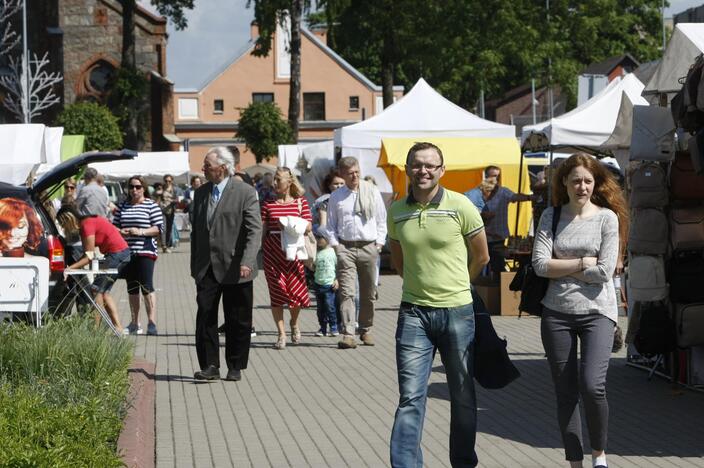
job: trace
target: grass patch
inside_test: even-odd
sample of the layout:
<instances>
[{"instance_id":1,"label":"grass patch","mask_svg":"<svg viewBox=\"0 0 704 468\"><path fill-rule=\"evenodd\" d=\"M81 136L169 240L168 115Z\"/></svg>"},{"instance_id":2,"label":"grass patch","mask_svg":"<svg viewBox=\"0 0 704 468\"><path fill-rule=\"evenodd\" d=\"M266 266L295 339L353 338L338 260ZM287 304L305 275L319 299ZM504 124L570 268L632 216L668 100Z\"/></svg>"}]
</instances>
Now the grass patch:
<instances>
[{"instance_id":1,"label":"grass patch","mask_svg":"<svg viewBox=\"0 0 704 468\"><path fill-rule=\"evenodd\" d=\"M132 356L132 345L129 341L118 339L101 327L96 327L92 318L71 317L47 322L43 328L38 330L22 324L0 324L0 466L63 467L88 466L123 466L115 450L125 411L125 400L129 385L127 372Z\"/></svg>"}]
</instances>

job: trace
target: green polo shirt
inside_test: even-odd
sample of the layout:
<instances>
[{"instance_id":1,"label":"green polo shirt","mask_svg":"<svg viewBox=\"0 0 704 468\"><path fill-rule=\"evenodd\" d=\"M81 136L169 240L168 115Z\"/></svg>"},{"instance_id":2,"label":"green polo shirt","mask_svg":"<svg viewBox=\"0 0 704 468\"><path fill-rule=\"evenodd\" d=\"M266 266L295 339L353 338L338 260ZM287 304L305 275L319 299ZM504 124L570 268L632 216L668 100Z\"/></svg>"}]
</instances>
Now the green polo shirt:
<instances>
[{"instance_id":1,"label":"green polo shirt","mask_svg":"<svg viewBox=\"0 0 704 468\"><path fill-rule=\"evenodd\" d=\"M464 237L475 235L484 228L482 219L476 207L462 194L441 188L430 203L422 205L413 198L412 193L405 198L394 202L388 211L387 220L389 238L400 242L403 252L403 284L402 301L420 305L442 308L463 306L472 302L468 268L468 253Z\"/></svg>"}]
</instances>

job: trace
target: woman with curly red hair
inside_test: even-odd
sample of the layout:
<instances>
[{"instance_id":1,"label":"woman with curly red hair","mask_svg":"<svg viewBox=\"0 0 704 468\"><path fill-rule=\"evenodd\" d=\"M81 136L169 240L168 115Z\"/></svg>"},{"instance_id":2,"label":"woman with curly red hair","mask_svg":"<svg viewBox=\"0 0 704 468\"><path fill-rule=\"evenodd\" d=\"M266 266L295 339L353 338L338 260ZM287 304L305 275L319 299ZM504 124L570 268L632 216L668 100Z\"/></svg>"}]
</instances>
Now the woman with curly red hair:
<instances>
[{"instance_id":1,"label":"woman with curly red hair","mask_svg":"<svg viewBox=\"0 0 704 468\"><path fill-rule=\"evenodd\" d=\"M33 208L26 202L22 200L14 198L5 198L0 200L0 246L3 256L7 256L20 257L24 256L25 250L34 251L37 249L41 241L44 229Z\"/></svg>"},{"instance_id":2,"label":"woman with curly red hair","mask_svg":"<svg viewBox=\"0 0 704 468\"><path fill-rule=\"evenodd\" d=\"M582 429L579 401L583 400L591 444L593 466L603 468L607 467L605 451L607 442L608 410L605 387L607 372L617 318L617 299L612 279L621 249L627 239L628 213L625 200L617 181L595 158L583 153L571 155L557 170L552 180L552 202L555 207L546 209L542 214L536 236L532 262L537 274L550 279L548 289L542 302L541 336L550 367L557 400L558 423L562 436L566 457L572 467L581 467L583 458ZM559 217L554 237L552 231L552 220L555 215ZM578 340L580 347L580 363L577 357Z\"/></svg>"}]
</instances>

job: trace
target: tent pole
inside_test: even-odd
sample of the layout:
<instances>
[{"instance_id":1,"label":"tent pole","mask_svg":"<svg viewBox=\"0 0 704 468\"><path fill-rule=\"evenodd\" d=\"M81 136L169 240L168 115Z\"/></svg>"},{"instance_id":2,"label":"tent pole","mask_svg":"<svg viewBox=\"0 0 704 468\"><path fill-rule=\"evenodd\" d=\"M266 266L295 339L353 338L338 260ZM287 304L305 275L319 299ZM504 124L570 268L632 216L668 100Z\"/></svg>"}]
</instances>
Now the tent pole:
<instances>
[{"instance_id":1,"label":"tent pole","mask_svg":"<svg viewBox=\"0 0 704 468\"><path fill-rule=\"evenodd\" d=\"M524 152L525 151L521 150L521 154L519 168L518 190L517 191L519 194L522 193L522 180L523 174L524 156ZM517 237L518 235L518 226L520 214L520 203L516 203L516 218L514 230L514 236Z\"/></svg>"}]
</instances>

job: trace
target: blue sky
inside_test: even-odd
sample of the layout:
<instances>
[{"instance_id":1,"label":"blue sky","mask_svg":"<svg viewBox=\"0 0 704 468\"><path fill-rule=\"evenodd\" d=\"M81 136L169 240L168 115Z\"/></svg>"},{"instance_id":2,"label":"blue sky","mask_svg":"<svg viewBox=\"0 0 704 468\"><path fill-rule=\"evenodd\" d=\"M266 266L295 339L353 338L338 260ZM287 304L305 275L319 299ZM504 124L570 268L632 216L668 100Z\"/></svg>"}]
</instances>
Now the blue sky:
<instances>
[{"instance_id":1,"label":"blue sky","mask_svg":"<svg viewBox=\"0 0 704 468\"><path fill-rule=\"evenodd\" d=\"M251 22L253 18L253 9L246 9L247 0L196 0L194 9L187 13L188 27L185 31L177 31L169 24L169 40L167 50L167 72L170 79L175 82L175 88L196 88L215 71L221 67L241 49L249 38ZM671 17L673 13L678 13L688 8L704 4L704 0L670 0L670 7L666 9L666 17ZM147 4L148 0L141 0L140 3Z\"/></svg>"}]
</instances>

